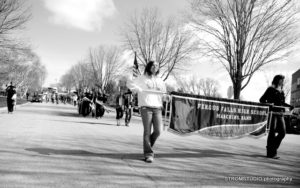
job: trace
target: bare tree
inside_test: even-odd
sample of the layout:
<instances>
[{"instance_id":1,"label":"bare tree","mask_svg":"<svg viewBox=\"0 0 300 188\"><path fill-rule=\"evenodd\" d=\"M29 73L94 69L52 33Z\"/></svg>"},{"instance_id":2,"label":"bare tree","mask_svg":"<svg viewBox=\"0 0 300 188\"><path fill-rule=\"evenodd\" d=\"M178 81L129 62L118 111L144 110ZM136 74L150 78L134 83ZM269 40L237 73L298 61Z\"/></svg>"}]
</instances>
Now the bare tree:
<instances>
[{"instance_id":1,"label":"bare tree","mask_svg":"<svg viewBox=\"0 0 300 188\"><path fill-rule=\"evenodd\" d=\"M206 96L217 97L221 97L218 91L218 89L220 85L219 84L216 80L209 78L205 78L207 79L201 79L200 82L200 87L203 92L203 95Z\"/></svg>"},{"instance_id":2,"label":"bare tree","mask_svg":"<svg viewBox=\"0 0 300 188\"><path fill-rule=\"evenodd\" d=\"M60 78L60 82L61 86L65 87L67 90L71 90L73 88L71 87L76 87L76 85L73 75L69 72L65 74Z\"/></svg>"},{"instance_id":3,"label":"bare tree","mask_svg":"<svg viewBox=\"0 0 300 188\"><path fill-rule=\"evenodd\" d=\"M125 45L127 49L131 50L134 54L135 51L139 60L140 67L144 68L146 64L149 60L154 60L159 63L160 75L165 81L169 76L171 72L183 68L186 63L190 60L192 54L195 50L197 46L195 42L192 39L192 35L186 30L182 27L175 23L175 21L170 19L164 23L162 17L159 16L158 9L144 9L141 14L135 13L127 25L126 30L122 33L124 37L125 41Z\"/></svg>"},{"instance_id":4,"label":"bare tree","mask_svg":"<svg viewBox=\"0 0 300 188\"><path fill-rule=\"evenodd\" d=\"M189 80L186 78L184 78L181 76L176 77L174 76L175 79L178 87L177 91L184 93L187 93L200 95L200 90L199 88L198 92L194 93L195 92L191 91Z\"/></svg>"},{"instance_id":5,"label":"bare tree","mask_svg":"<svg viewBox=\"0 0 300 188\"><path fill-rule=\"evenodd\" d=\"M34 53L30 50L12 49L9 49L2 51L2 57L6 57L0 67L0 83L5 84L12 82L18 89L18 91L24 91L24 95L28 89L34 90L41 89L44 82L47 74L45 66L41 63L39 57Z\"/></svg>"},{"instance_id":6,"label":"bare tree","mask_svg":"<svg viewBox=\"0 0 300 188\"><path fill-rule=\"evenodd\" d=\"M21 74L17 74L14 78L15 80L24 76L28 67L27 65L21 65L24 61L22 63L22 58L28 59L27 55L31 50L28 46L13 38L12 35L18 30L24 28L26 22L29 20L31 16L28 8L23 1L19 0L1 0L0 3L0 82L5 83L12 81L11 78L14 72L18 72Z\"/></svg>"},{"instance_id":7,"label":"bare tree","mask_svg":"<svg viewBox=\"0 0 300 188\"><path fill-rule=\"evenodd\" d=\"M296 21L296 12L294 8L294 4L297 0L284 0L280 1L276 0L192 0L191 5L192 13L189 18L194 29L199 35L204 35L201 40L202 52L207 55L214 57L221 62L229 74L233 85L235 99L239 99L241 91L247 86L255 72L261 69L267 64L281 60L289 54L289 49L296 43L299 34L295 34Z\"/></svg>"},{"instance_id":8,"label":"bare tree","mask_svg":"<svg viewBox=\"0 0 300 188\"><path fill-rule=\"evenodd\" d=\"M25 89L27 88L31 90L40 90L42 87L45 81L47 74L46 67L41 63L39 59L37 61L33 62L31 66L30 65L30 70L25 81L24 85ZM24 95L26 92L25 90Z\"/></svg>"},{"instance_id":9,"label":"bare tree","mask_svg":"<svg viewBox=\"0 0 300 188\"><path fill-rule=\"evenodd\" d=\"M91 78L89 68L89 64L83 61L81 61L79 62L73 66L71 68L69 72L72 76L77 89L83 89L85 87L91 87L91 83L90 82Z\"/></svg>"},{"instance_id":10,"label":"bare tree","mask_svg":"<svg viewBox=\"0 0 300 188\"><path fill-rule=\"evenodd\" d=\"M9 72L8 71L10 59L11 59L8 51L4 50L0 50L0 83L8 83L9 79L8 81L8 76Z\"/></svg>"},{"instance_id":11,"label":"bare tree","mask_svg":"<svg viewBox=\"0 0 300 188\"><path fill-rule=\"evenodd\" d=\"M186 78L178 77L176 79L178 87L179 85L178 91L186 93L188 93L196 95L201 95L215 97L221 97L218 89L220 85L219 85L218 81L215 80L210 78L200 78L196 76L192 76L190 79Z\"/></svg>"},{"instance_id":12,"label":"bare tree","mask_svg":"<svg viewBox=\"0 0 300 188\"><path fill-rule=\"evenodd\" d=\"M29 50L28 54L18 58L14 57L14 61L10 63L8 73L9 71L8 78L9 80L13 82L16 87L24 91L24 95L26 93L28 89L31 90L39 90L41 89L44 82L47 74L46 67L40 62L40 58L35 54Z\"/></svg>"},{"instance_id":13,"label":"bare tree","mask_svg":"<svg viewBox=\"0 0 300 188\"><path fill-rule=\"evenodd\" d=\"M11 81L15 82L19 82L17 80L21 81L25 79L21 78L22 76L26 75L31 61L33 60L34 56L31 50L24 50L17 49L19 50L13 49L7 49L0 52L1 59L0 70L1 79L0 81L6 83Z\"/></svg>"},{"instance_id":14,"label":"bare tree","mask_svg":"<svg viewBox=\"0 0 300 188\"><path fill-rule=\"evenodd\" d=\"M121 52L119 48L115 47L109 47L101 46L99 47L94 49L90 49L89 51L89 55L87 61L89 62L91 69L93 77L93 83L103 92L104 92L109 89L110 85L108 84L115 80L122 74L125 67L123 62L121 60Z\"/></svg>"},{"instance_id":15,"label":"bare tree","mask_svg":"<svg viewBox=\"0 0 300 188\"><path fill-rule=\"evenodd\" d=\"M203 86L202 82L204 81L203 77L202 79L199 79L199 77L194 75L189 82L189 85L188 83L190 90L191 88L191 92L196 95L201 95L201 92L204 96L205 94L203 90Z\"/></svg>"},{"instance_id":16,"label":"bare tree","mask_svg":"<svg viewBox=\"0 0 300 188\"><path fill-rule=\"evenodd\" d=\"M121 51L116 47L111 47L101 46L97 48L90 48L87 57L82 61L71 67L71 69L64 75L62 77L60 81L62 85L67 88L75 87L81 90L85 88L92 89L98 87L102 92L106 93L112 90L114 83L117 79L123 72L125 65L121 60Z\"/></svg>"},{"instance_id":17,"label":"bare tree","mask_svg":"<svg viewBox=\"0 0 300 188\"><path fill-rule=\"evenodd\" d=\"M28 6L25 5L24 1L18 0L1 0L0 3L0 48L19 48L18 42L15 41L9 38L8 36L18 29L23 29L25 25L25 23L29 20L31 16Z\"/></svg>"},{"instance_id":18,"label":"bare tree","mask_svg":"<svg viewBox=\"0 0 300 188\"><path fill-rule=\"evenodd\" d=\"M17 84L19 91L23 91L23 94L20 96L24 97L26 95L27 91L39 91L41 90L45 80L47 73L45 66L39 61L36 61L29 65L26 72L27 73L23 72L19 75L23 75L19 78L26 78Z\"/></svg>"}]
</instances>

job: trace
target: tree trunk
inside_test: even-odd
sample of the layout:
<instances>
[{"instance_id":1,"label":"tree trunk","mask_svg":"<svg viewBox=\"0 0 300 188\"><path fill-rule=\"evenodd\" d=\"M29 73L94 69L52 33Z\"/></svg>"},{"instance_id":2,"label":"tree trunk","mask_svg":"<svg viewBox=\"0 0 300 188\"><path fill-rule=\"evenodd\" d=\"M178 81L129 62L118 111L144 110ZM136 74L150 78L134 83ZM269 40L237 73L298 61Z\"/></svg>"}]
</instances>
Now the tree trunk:
<instances>
[{"instance_id":1,"label":"tree trunk","mask_svg":"<svg viewBox=\"0 0 300 188\"><path fill-rule=\"evenodd\" d=\"M241 73L242 72L238 71L236 75L236 78L234 84L233 82L234 95L234 99L238 99L238 100L240 99L240 95L242 86L242 81L241 77L242 79ZM238 69L240 70L242 69Z\"/></svg>"},{"instance_id":2,"label":"tree trunk","mask_svg":"<svg viewBox=\"0 0 300 188\"><path fill-rule=\"evenodd\" d=\"M238 51L236 52L237 60L237 69L235 73L235 82L233 83L234 91L234 99L238 99L238 100L240 99L240 95L242 86L242 69L243 71L242 61L240 54L240 52Z\"/></svg>"},{"instance_id":3,"label":"tree trunk","mask_svg":"<svg viewBox=\"0 0 300 188\"><path fill-rule=\"evenodd\" d=\"M240 99L241 87L241 83L235 83L234 86L234 99L238 99L239 100Z\"/></svg>"}]
</instances>

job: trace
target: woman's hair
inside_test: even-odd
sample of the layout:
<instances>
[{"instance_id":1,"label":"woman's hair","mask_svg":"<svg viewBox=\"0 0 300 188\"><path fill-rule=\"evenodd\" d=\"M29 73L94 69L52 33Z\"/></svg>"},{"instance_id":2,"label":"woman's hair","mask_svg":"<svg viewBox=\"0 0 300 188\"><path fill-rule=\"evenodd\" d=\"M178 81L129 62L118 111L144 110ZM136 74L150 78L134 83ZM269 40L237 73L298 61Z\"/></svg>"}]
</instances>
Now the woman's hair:
<instances>
[{"instance_id":1,"label":"woman's hair","mask_svg":"<svg viewBox=\"0 0 300 188\"><path fill-rule=\"evenodd\" d=\"M274 76L272 83L272 85L274 85L276 87L278 87L279 83L280 80L284 80L285 77L282 75L278 75Z\"/></svg>"},{"instance_id":2,"label":"woman's hair","mask_svg":"<svg viewBox=\"0 0 300 188\"><path fill-rule=\"evenodd\" d=\"M146 74L150 76L152 76L152 74L151 69L153 65L154 67L154 61L149 61L146 66L144 72L144 74ZM158 71L154 74L156 75L160 72Z\"/></svg>"}]
</instances>

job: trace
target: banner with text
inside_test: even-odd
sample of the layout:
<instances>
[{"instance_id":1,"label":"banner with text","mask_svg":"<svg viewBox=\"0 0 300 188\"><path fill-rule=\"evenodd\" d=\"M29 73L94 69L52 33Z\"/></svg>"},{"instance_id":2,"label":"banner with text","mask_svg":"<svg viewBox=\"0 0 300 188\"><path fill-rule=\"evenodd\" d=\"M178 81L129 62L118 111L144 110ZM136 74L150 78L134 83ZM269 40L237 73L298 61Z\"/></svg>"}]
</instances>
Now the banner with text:
<instances>
[{"instance_id":1,"label":"banner with text","mask_svg":"<svg viewBox=\"0 0 300 188\"><path fill-rule=\"evenodd\" d=\"M235 138L249 135L256 136L260 136L266 132L266 127L268 119L269 106L258 103L234 100L192 95L172 92L171 112L169 130L176 133L183 134L193 133L198 130L199 135L222 138Z\"/></svg>"}]
</instances>

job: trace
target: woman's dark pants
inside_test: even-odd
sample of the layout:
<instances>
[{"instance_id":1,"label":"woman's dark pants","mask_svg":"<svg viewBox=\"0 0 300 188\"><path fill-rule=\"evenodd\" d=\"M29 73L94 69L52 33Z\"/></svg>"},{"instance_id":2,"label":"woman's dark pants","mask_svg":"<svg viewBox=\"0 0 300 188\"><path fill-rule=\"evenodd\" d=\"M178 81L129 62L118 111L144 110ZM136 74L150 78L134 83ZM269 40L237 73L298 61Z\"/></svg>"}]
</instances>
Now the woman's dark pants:
<instances>
[{"instance_id":1,"label":"woman's dark pants","mask_svg":"<svg viewBox=\"0 0 300 188\"><path fill-rule=\"evenodd\" d=\"M272 118L269 132L267 142L267 157L273 157L277 155L277 150L279 147L281 143L281 142L285 136L286 132L286 128L283 115L273 115ZM277 132L277 136L276 134Z\"/></svg>"}]
</instances>

